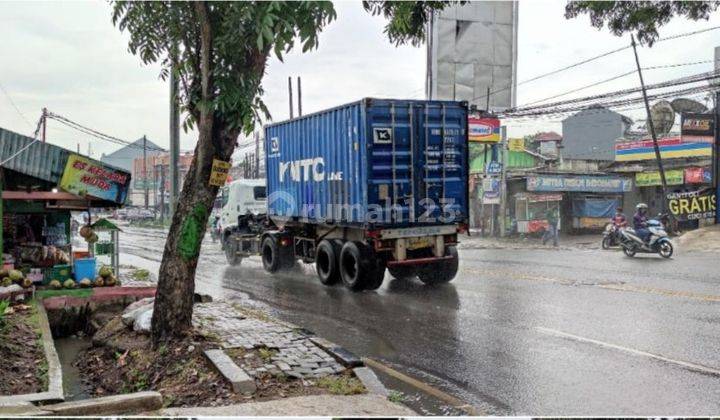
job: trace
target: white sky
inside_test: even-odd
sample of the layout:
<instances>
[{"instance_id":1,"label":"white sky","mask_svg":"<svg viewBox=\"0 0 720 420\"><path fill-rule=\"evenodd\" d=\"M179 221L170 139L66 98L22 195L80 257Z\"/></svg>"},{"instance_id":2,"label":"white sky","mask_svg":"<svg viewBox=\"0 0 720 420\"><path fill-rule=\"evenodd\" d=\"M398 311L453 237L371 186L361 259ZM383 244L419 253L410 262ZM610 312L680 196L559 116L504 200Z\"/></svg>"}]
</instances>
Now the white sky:
<instances>
[{"instance_id":1,"label":"white sky","mask_svg":"<svg viewBox=\"0 0 720 420\"><path fill-rule=\"evenodd\" d=\"M110 21L110 5L104 2L0 2L0 85L9 95L0 92L0 127L31 134L44 106L56 113L116 137L134 141L144 135L161 146L168 146L168 86L158 78L159 66L143 66L139 59L127 51L127 35L119 32ZM307 113L365 97L424 98L425 49L406 46L396 48L389 43L382 32L384 19L366 14L359 1L335 3L338 17L321 35L319 49L302 55L298 50L286 56L284 64L272 58L264 80L265 98L275 121L288 117L287 76L302 77L303 111ZM615 37L606 30L592 28L587 17L564 20L564 1L526 1L520 3L518 75L520 81L628 44L630 39ZM582 86L632 70L634 66L632 50L627 50L578 68L520 86L518 92L519 105ZM713 46L720 45L720 29L688 38L660 43L640 51L642 66L651 66L713 59ZM87 153L89 138L50 120L48 131L49 142L73 149L80 143L83 152ZM559 118L508 123L510 137L542 130L560 130ZM649 83L713 69L709 64L648 71L645 78ZM708 22L693 22L677 19L662 29L661 37L720 25L719 12ZM637 77L632 75L561 99L637 86ZM92 152L95 157L115 150L118 145L92 140ZM195 134L181 132L182 149L193 149ZM29 122L19 115L9 100L8 95ZM641 111L627 112L631 117L642 118Z\"/></svg>"}]
</instances>

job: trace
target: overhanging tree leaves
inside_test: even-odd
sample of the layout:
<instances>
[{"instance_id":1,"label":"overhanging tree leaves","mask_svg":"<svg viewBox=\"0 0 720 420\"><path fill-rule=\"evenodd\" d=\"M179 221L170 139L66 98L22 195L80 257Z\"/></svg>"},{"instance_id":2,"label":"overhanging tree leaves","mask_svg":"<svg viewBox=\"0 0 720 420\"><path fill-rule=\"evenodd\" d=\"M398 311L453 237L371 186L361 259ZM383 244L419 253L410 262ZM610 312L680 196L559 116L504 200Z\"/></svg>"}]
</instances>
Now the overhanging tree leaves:
<instances>
[{"instance_id":1,"label":"overhanging tree leaves","mask_svg":"<svg viewBox=\"0 0 720 420\"><path fill-rule=\"evenodd\" d=\"M712 12L716 11L720 5L720 1L571 1L566 5L565 14L566 19L574 18L582 14L589 14L592 26L602 30L606 23L612 34L620 36L629 31L636 33L640 42L651 46L658 37L658 29L669 22L675 16L683 17L693 20L707 20Z\"/></svg>"},{"instance_id":2,"label":"overhanging tree leaves","mask_svg":"<svg viewBox=\"0 0 720 420\"><path fill-rule=\"evenodd\" d=\"M196 126L199 134L194 158L185 179L163 253L152 321L152 335L155 343L186 334L191 327L194 281L201 243L211 208L219 188L208 185L213 159L229 161L241 131L250 132L262 116L270 117L260 97L263 92L261 84L268 56L274 53L279 59L299 42L304 52L318 46L319 32L336 17L332 3L319 1L287 2L134 2L118 1L114 4L112 19L117 28L130 33L129 50L145 63L160 63L162 67L161 77L166 78L172 70L180 80L179 101L186 117L183 123L185 130ZM390 18L386 31L391 41L397 43L410 42L416 45L424 38L428 12L447 6L442 2L365 2L366 9Z\"/></svg>"}]
</instances>

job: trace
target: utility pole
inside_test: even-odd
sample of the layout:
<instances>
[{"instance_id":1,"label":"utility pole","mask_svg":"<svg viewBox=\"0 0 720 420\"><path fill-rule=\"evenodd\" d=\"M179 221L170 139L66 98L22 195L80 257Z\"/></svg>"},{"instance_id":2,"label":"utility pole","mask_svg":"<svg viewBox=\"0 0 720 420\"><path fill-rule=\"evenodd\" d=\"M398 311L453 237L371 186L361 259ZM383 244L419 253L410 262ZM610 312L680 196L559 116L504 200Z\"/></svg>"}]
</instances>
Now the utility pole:
<instances>
[{"instance_id":1,"label":"utility pole","mask_svg":"<svg viewBox=\"0 0 720 420\"><path fill-rule=\"evenodd\" d=\"M173 214L177 204L179 193L179 148L179 120L180 116L178 98L178 81L174 71L170 71L170 130L169 137L170 141L169 150L169 175L170 179L169 186L170 198L169 209L169 213Z\"/></svg>"},{"instance_id":2,"label":"utility pole","mask_svg":"<svg viewBox=\"0 0 720 420\"><path fill-rule=\"evenodd\" d=\"M47 116L47 108L43 108L42 111L42 142L45 143L46 139Z\"/></svg>"},{"instance_id":3,"label":"utility pole","mask_svg":"<svg viewBox=\"0 0 720 420\"><path fill-rule=\"evenodd\" d=\"M294 119L292 89L292 78L288 76L288 84L289 104L289 111L290 119Z\"/></svg>"},{"instance_id":4,"label":"utility pole","mask_svg":"<svg viewBox=\"0 0 720 420\"><path fill-rule=\"evenodd\" d=\"M715 133L715 145L713 159L713 185L715 189L716 199L716 208L715 223L720 225L720 206L717 202L717 197L720 197L720 183L718 179L720 167L720 127L718 127L720 120L720 97L720 91L715 92L715 105L714 110L715 122L714 127Z\"/></svg>"},{"instance_id":5,"label":"utility pole","mask_svg":"<svg viewBox=\"0 0 720 420\"><path fill-rule=\"evenodd\" d=\"M143 135L143 171L144 193L144 206L147 210L149 206L149 194L147 174L147 140L145 135Z\"/></svg>"},{"instance_id":6,"label":"utility pole","mask_svg":"<svg viewBox=\"0 0 720 420\"><path fill-rule=\"evenodd\" d=\"M301 83L301 79L299 75L297 78L298 103L298 116L302 116L302 100Z\"/></svg>"},{"instance_id":7,"label":"utility pole","mask_svg":"<svg viewBox=\"0 0 720 420\"><path fill-rule=\"evenodd\" d=\"M501 141L499 149L499 155L498 159L501 164L500 195L500 224L499 222L500 230L500 236L505 238L506 232L506 211L507 189L506 185L507 143L507 127L503 125L500 127L501 133Z\"/></svg>"},{"instance_id":8,"label":"utility pole","mask_svg":"<svg viewBox=\"0 0 720 420\"><path fill-rule=\"evenodd\" d=\"M154 179L153 186L153 206L156 211L158 206L158 201L157 197L158 189L157 185L158 177L157 163L155 163L155 159L153 159L153 181Z\"/></svg>"},{"instance_id":9,"label":"utility pole","mask_svg":"<svg viewBox=\"0 0 720 420\"><path fill-rule=\"evenodd\" d=\"M164 224L165 216L165 167L161 161L160 168L160 179L161 177L160 184L160 220L161 224Z\"/></svg>"},{"instance_id":10,"label":"utility pole","mask_svg":"<svg viewBox=\"0 0 720 420\"><path fill-rule=\"evenodd\" d=\"M668 191L666 178L656 134L653 121L652 120L650 108L643 77L636 46L634 35L631 34L631 41L633 49L642 91L647 117L647 125L652 137L655 155L660 175L663 195L661 211L666 214L667 202L667 197Z\"/></svg>"},{"instance_id":11,"label":"utility pole","mask_svg":"<svg viewBox=\"0 0 720 420\"><path fill-rule=\"evenodd\" d=\"M254 178L257 179L261 178L260 177L259 172L259 132L255 132L254 134L255 140L255 174Z\"/></svg>"}]
</instances>

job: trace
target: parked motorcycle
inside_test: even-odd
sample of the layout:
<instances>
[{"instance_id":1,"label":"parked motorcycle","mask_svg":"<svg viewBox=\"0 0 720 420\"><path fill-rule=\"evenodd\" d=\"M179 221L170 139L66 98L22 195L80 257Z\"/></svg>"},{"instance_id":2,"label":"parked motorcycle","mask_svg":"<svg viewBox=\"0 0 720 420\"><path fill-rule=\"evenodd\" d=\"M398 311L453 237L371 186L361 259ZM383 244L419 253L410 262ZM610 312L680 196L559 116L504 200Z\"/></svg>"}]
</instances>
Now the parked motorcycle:
<instances>
[{"instance_id":1,"label":"parked motorcycle","mask_svg":"<svg viewBox=\"0 0 720 420\"><path fill-rule=\"evenodd\" d=\"M629 257L633 257L637 253L656 253L665 258L670 258L674 251L673 246L663 225L658 219L650 219L647 223L647 227L650 232L650 236L647 242L643 241L632 228L625 228L620 231L621 239L621 245L625 254Z\"/></svg>"},{"instance_id":2,"label":"parked motorcycle","mask_svg":"<svg viewBox=\"0 0 720 420\"><path fill-rule=\"evenodd\" d=\"M620 245L621 241L620 227L614 223L609 223L606 227L603 233L602 245L602 249L608 249L612 247Z\"/></svg>"}]
</instances>

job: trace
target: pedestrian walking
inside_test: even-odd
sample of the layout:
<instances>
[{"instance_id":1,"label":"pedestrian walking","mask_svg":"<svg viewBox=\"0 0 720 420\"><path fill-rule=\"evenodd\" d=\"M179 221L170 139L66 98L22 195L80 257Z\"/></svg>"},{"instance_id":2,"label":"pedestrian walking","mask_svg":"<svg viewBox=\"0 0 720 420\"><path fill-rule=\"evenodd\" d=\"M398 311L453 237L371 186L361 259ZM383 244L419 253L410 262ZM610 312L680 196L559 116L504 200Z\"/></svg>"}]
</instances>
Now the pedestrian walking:
<instances>
[{"instance_id":1,"label":"pedestrian walking","mask_svg":"<svg viewBox=\"0 0 720 420\"><path fill-rule=\"evenodd\" d=\"M546 213L546 219L548 223L548 227L543 235L542 242L544 246L550 239L552 239L554 247L558 247L558 218L557 209L548 209Z\"/></svg>"}]
</instances>

